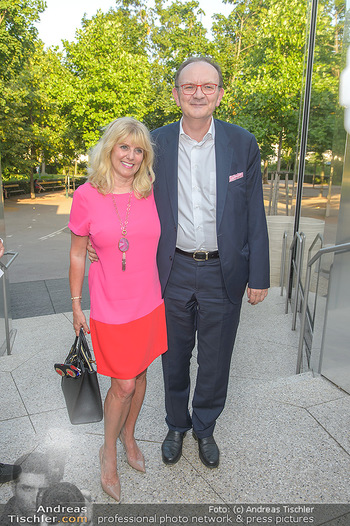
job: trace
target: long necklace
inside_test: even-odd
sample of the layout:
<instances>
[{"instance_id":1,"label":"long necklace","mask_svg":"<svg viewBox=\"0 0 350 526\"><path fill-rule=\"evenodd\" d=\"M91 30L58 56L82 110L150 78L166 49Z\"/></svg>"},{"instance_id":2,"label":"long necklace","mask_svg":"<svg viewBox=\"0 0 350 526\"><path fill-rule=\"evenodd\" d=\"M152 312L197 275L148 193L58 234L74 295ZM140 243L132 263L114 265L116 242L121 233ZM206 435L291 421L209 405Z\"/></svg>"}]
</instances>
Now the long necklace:
<instances>
[{"instance_id":1,"label":"long necklace","mask_svg":"<svg viewBox=\"0 0 350 526\"><path fill-rule=\"evenodd\" d=\"M122 236L118 242L118 248L122 253L122 271L126 271L126 253L129 248L129 242L127 238L127 228L129 215L131 207L131 199L134 192L130 190L128 203L126 209L126 213L124 221L122 221L115 200L113 193L112 198L115 210L120 224Z\"/></svg>"}]
</instances>

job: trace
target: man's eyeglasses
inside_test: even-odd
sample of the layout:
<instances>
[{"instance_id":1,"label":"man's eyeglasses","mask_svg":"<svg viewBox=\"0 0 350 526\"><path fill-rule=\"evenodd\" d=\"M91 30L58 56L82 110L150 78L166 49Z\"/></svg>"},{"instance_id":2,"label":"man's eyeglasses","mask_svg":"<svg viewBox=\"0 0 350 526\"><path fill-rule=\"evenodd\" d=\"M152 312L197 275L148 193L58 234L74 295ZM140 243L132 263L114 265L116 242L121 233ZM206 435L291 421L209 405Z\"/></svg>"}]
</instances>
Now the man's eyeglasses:
<instances>
[{"instance_id":1,"label":"man's eyeglasses","mask_svg":"<svg viewBox=\"0 0 350 526\"><path fill-rule=\"evenodd\" d=\"M181 87L183 95L194 95L198 88L199 87L200 87L203 94L205 95L209 95L214 94L218 86L218 84L210 83L206 83L208 84L202 84L198 85L194 84L183 84L179 86L176 86L177 89Z\"/></svg>"}]
</instances>

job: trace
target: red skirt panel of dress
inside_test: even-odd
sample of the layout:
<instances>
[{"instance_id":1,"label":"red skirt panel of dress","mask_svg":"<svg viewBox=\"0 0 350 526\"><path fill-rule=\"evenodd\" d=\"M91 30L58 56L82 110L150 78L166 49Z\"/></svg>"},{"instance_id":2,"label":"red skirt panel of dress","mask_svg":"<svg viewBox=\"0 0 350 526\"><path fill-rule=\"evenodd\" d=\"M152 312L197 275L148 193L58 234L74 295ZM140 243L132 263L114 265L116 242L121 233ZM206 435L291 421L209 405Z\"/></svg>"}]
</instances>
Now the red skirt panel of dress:
<instances>
[{"instance_id":1,"label":"red skirt panel of dress","mask_svg":"<svg viewBox=\"0 0 350 526\"><path fill-rule=\"evenodd\" d=\"M98 373L107 376L120 379L129 379L134 378L148 367L156 358L167 350L167 339L164 304L163 302L150 313L138 319L122 324L107 324L90 318L91 335Z\"/></svg>"}]
</instances>

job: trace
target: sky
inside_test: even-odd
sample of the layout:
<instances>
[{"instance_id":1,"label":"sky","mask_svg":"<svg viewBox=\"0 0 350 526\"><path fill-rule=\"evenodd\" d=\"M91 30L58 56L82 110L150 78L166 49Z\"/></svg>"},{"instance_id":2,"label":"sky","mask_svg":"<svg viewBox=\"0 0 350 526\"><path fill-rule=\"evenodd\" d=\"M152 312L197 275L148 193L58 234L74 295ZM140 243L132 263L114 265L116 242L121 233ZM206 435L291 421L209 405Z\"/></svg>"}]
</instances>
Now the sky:
<instances>
[{"instance_id":1,"label":"sky","mask_svg":"<svg viewBox=\"0 0 350 526\"><path fill-rule=\"evenodd\" d=\"M75 37L75 31L81 27L81 21L85 12L90 19L100 8L103 12L107 12L109 8L115 6L115 0L46 0L47 7L45 11L41 14L40 21L37 25L39 32L39 36L46 46L61 45L61 39L72 41ZM203 25L209 30L211 26L211 15L214 13L219 13L227 15L232 9L232 4L224 4L219 0L199 0L200 6L206 14L202 21Z\"/></svg>"}]
</instances>

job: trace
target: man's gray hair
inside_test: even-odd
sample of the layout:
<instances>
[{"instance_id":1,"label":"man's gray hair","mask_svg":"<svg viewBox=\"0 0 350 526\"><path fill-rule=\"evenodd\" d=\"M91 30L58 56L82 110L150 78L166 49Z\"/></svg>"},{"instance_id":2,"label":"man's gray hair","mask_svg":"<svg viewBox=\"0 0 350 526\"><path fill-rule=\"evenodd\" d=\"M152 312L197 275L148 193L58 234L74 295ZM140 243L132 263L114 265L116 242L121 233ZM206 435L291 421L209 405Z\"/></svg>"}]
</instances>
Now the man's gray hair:
<instances>
[{"instance_id":1,"label":"man's gray hair","mask_svg":"<svg viewBox=\"0 0 350 526\"><path fill-rule=\"evenodd\" d=\"M207 56L199 56L197 57L190 57L180 65L175 75L175 87L177 88L179 87L178 82L179 77L181 72L184 68L190 64L198 62L204 62L209 64L215 68L219 76L219 82L218 87L221 88L223 87L223 78L221 68L218 63L215 62L211 57Z\"/></svg>"}]
</instances>

